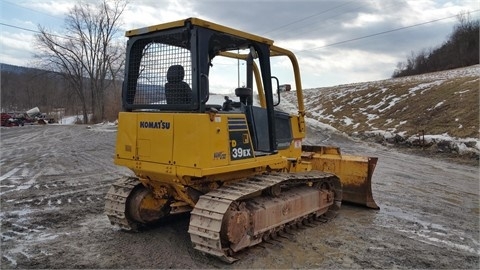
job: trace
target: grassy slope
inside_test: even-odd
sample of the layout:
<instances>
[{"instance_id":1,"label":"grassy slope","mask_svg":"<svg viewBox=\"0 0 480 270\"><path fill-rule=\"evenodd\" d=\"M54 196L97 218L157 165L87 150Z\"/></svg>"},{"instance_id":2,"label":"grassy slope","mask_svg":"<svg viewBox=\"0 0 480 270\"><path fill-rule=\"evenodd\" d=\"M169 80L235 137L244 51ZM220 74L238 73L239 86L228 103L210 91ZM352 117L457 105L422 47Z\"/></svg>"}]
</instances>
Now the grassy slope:
<instances>
[{"instance_id":1,"label":"grassy slope","mask_svg":"<svg viewBox=\"0 0 480 270\"><path fill-rule=\"evenodd\" d=\"M387 131L403 135L407 137L417 134L423 129L427 135L446 134L452 137L463 138L479 138L479 85L480 65L472 66L472 67L394 79L304 90L304 95L306 102L307 116L320 121L348 134L361 133L372 131ZM286 99L294 99L294 92L285 94Z\"/></svg>"}]
</instances>

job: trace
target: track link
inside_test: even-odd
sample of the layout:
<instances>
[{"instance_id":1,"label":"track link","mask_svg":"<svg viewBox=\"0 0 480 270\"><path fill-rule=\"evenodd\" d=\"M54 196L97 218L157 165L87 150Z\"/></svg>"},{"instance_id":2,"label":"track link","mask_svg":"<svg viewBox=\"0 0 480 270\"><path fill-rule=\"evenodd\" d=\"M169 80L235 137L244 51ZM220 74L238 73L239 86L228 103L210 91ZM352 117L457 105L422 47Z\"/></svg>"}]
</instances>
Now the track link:
<instances>
[{"instance_id":1,"label":"track link","mask_svg":"<svg viewBox=\"0 0 480 270\"><path fill-rule=\"evenodd\" d=\"M188 231L195 249L200 251L217 257L229 263L236 261L237 259L231 256L234 252L227 246L222 246L222 238L221 233L223 217L233 202L249 197L253 194L279 184L285 186L292 186L304 184L311 182L313 184L336 179L334 205L321 217L320 221L325 222L335 215L331 213L340 207L341 199L341 187L337 177L331 174L318 171L311 171L303 173L282 173L266 174L249 178L245 180L226 185L201 196L191 213L190 225ZM288 229L300 224L305 220L311 220L316 217L310 213L295 220L280 224L276 227L268 230L254 240L255 244L261 243L263 238L284 229Z\"/></svg>"},{"instance_id":2,"label":"track link","mask_svg":"<svg viewBox=\"0 0 480 270\"><path fill-rule=\"evenodd\" d=\"M138 230L138 223L130 219L126 215L126 209L127 199L132 190L138 185L141 184L137 178L133 177L127 177L120 179L111 186L105 197L105 213L108 217L112 225L117 225L122 229L128 231L134 231Z\"/></svg>"}]
</instances>

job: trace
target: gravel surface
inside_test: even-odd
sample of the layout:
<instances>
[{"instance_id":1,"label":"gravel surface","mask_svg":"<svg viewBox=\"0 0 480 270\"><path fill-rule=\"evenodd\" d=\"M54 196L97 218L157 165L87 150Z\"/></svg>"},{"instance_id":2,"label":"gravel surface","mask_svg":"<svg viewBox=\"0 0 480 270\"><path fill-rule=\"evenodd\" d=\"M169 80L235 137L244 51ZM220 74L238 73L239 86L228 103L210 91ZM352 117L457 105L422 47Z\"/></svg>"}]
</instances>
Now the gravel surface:
<instances>
[{"instance_id":1,"label":"gravel surface","mask_svg":"<svg viewBox=\"0 0 480 270\"><path fill-rule=\"evenodd\" d=\"M176 216L163 221L153 228L140 233L127 233L112 227L103 213L104 197L111 183L121 176L130 175L129 170L113 165L116 130L111 126L71 126L49 125L1 128L0 192L1 206L1 268L225 268L463 268L478 269L480 253L479 234L479 166L471 166L403 153L377 144L368 144L318 130L310 130L306 143L341 146L342 152L380 157L373 179L373 195L381 209L376 211L344 204L337 217L328 223L295 231L289 238L260 245L239 254L240 260L231 265L200 253L192 248L188 233L189 214Z\"/></svg>"}]
</instances>

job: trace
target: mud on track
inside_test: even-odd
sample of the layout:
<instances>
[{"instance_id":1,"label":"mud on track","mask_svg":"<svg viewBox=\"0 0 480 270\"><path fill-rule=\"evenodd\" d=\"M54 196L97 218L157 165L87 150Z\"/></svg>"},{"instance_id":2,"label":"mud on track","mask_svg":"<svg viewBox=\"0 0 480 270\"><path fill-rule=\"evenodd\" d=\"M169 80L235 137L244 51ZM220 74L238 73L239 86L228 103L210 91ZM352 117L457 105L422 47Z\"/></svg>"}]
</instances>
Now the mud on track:
<instances>
[{"instance_id":1,"label":"mud on track","mask_svg":"<svg viewBox=\"0 0 480 270\"><path fill-rule=\"evenodd\" d=\"M50 125L1 128L0 186L1 268L188 268L478 268L480 252L479 235L479 166L473 167L405 154L378 145L355 142L341 136L310 130L307 143L341 146L344 153L366 154L380 157L373 179L373 195L382 210L374 211L347 205L343 206L338 217L329 223L296 231L286 239L263 244L240 254L241 260L229 266L213 258L202 255L191 247L188 231L189 214L173 217L142 233L127 233L111 227L103 213L104 197L111 183L123 175L130 175L129 170L113 165L115 127L95 126L89 130L84 126L69 126Z\"/></svg>"}]
</instances>

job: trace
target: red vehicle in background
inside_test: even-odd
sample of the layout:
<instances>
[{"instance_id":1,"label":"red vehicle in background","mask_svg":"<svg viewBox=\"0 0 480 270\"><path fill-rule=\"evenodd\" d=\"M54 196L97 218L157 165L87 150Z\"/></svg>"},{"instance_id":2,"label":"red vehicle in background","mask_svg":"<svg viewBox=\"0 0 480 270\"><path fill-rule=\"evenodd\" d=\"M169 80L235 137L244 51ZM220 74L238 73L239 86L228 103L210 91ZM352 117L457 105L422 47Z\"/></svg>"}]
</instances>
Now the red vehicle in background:
<instances>
[{"instance_id":1,"label":"red vehicle in background","mask_svg":"<svg viewBox=\"0 0 480 270\"><path fill-rule=\"evenodd\" d=\"M11 127L12 126L23 126L25 122L25 118L21 116L17 116L16 114L12 113L1 113L1 126Z\"/></svg>"}]
</instances>

